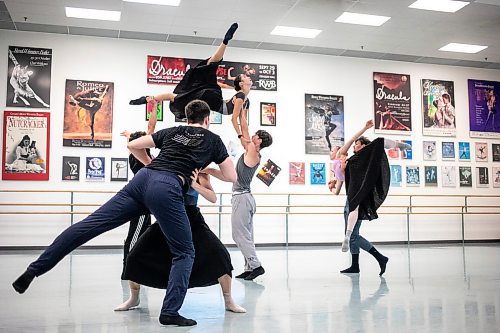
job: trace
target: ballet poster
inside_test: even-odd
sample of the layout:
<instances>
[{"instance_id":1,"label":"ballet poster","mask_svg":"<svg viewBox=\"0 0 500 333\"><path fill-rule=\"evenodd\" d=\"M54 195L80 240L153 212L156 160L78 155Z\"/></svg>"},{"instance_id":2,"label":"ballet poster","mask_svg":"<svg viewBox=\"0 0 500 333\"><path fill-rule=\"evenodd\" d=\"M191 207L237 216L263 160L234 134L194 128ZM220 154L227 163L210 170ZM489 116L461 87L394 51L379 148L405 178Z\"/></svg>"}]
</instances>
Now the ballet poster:
<instances>
[{"instance_id":1,"label":"ballet poster","mask_svg":"<svg viewBox=\"0 0 500 333\"><path fill-rule=\"evenodd\" d=\"M420 186L420 175L419 170L420 170L419 166L407 166L406 169L406 185L409 186Z\"/></svg>"},{"instance_id":2,"label":"ballet poster","mask_svg":"<svg viewBox=\"0 0 500 333\"><path fill-rule=\"evenodd\" d=\"M493 182L493 187L498 188L500 187L500 167L494 167L492 168Z\"/></svg>"},{"instance_id":3,"label":"ballet poster","mask_svg":"<svg viewBox=\"0 0 500 333\"><path fill-rule=\"evenodd\" d=\"M63 146L76 147L107 148L111 148L112 144L113 100L114 90L114 86L113 82L88 81L80 80L70 80L66 80L64 111L64 119Z\"/></svg>"},{"instance_id":4,"label":"ballet poster","mask_svg":"<svg viewBox=\"0 0 500 333\"><path fill-rule=\"evenodd\" d=\"M305 163L303 162L290 162L289 165L289 184L294 185L304 185L305 183Z\"/></svg>"},{"instance_id":5,"label":"ballet poster","mask_svg":"<svg viewBox=\"0 0 500 333\"><path fill-rule=\"evenodd\" d=\"M325 163L310 163L310 181L311 185L325 185L326 183L326 167Z\"/></svg>"},{"instance_id":6,"label":"ballet poster","mask_svg":"<svg viewBox=\"0 0 500 333\"><path fill-rule=\"evenodd\" d=\"M260 119L261 117L260 124L262 126L276 126L276 103L272 103L262 102L260 104Z\"/></svg>"},{"instance_id":7,"label":"ballet poster","mask_svg":"<svg viewBox=\"0 0 500 333\"><path fill-rule=\"evenodd\" d=\"M500 162L500 144L492 144L492 152L493 162Z\"/></svg>"},{"instance_id":8,"label":"ballet poster","mask_svg":"<svg viewBox=\"0 0 500 333\"><path fill-rule=\"evenodd\" d=\"M422 79L422 97L423 129L423 135L438 136L445 136L452 137L456 136L455 110L454 87L454 82L450 81L433 80L427 79Z\"/></svg>"},{"instance_id":9,"label":"ballet poster","mask_svg":"<svg viewBox=\"0 0 500 333\"><path fill-rule=\"evenodd\" d=\"M459 142L458 145L458 152L459 160L462 161L470 161L470 143L468 142Z\"/></svg>"},{"instance_id":10,"label":"ballet poster","mask_svg":"<svg viewBox=\"0 0 500 333\"><path fill-rule=\"evenodd\" d=\"M390 165L390 170L391 174L390 185L392 187L401 187L402 185L402 169L401 165Z\"/></svg>"},{"instance_id":11,"label":"ballet poster","mask_svg":"<svg viewBox=\"0 0 500 333\"><path fill-rule=\"evenodd\" d=\"M399 144L401 143L406 145L403 147L401 146L393 148L386 149L386 153L389 159L406 160L411 160L413 151L412 148L412 141L410 140L397 140L395 141Z\"/></svg>"},{"instance_id":12,"label":"ballet poster","mask_svg":"<svg viewBox=\"0 0 500 333\"><path fill-rule=\"evenodd\" d=\"M445 187L456 187L456 171L455 166L442 166L442 186Z\"/></svg>"},{"instance_id":13,"label":"ballet poster","mask_svg":"<svg viewBox=\"0 0 500 333\"><path fill-rule=\"evenodd\" d=\"M476 167L476 186L479 187L489 187L489 181L488 168L486 167Z\"/></svg>"},{"instance_id":14,"label":"ballet poster","mask_svg":"<svg viewBox=\"0 0 500 333\"><path fill-rule=\"evenodd\" d=\"M442 159L445 160L455 160L455 149L454 142L442 142Z\"/></svg>"},{"instance_id":15,"label":"ballet poster","mask_svg":"<svg viewBox=\"0 0 500 333\"><path fill-rule=\"evenodd\" d=\"M476 161L479 162L487 162L488 160L488 147L487 143L483 142L476 142L475 145L475 151Z\"/></svg>"},{"instance_id":16,"label":"ballet poster","mask_svg":"<svg viewBox=\"0 0 500 333\"><path fill-rule=\"evenodd\" d=\"M470 137L493 138L500 138L500 120L497 111L499 104L497 103L500 93L500 82L492 81L473 80L469 79L468 82L469 106L469 115Z\"/></svg>"},{"instance_id":17,"label":"ballet poster","mask_svg":"<svg viewBox=\"0 0 500 333\"><path fill-rule=\"evenodd\" d=\"M244 74L250 77L253 83L251 90L277 91L277 65L269 64L247 63L222 61L217 70L217 80L221 83L224 88L233 89L234 85L234 80L239 74ZM177 85L182 79L188 70L196 66L202 61L201 59L179 58L156 56L147 56L147 84Z\"/></svg>"},{"instance_id":18,"label":"ballet poster","mask_svg":"<svg viewBox=\"0 0 500 333\"><path fill-rule=\"evenodd\" d=\"M383 73L373 72L374 88L374 107L375 133L400 134L411 134L412 127L411 120L411 102L410 75L405 74Z\"/></svg>"},{"instance_id":19,"label":"ballet poster","mask_svg":"<svg viewBox=\"0 0 500 333\"><path fill-rule=\"evenodd\" d=\"M104 181L105 177L105 158L103 157L87 157L86 160L86 180L89 181Z\"/></svg>"},{"instance_id":20,"label":"ballet poster","mask_svg":"<svg viewBox=\"0 0 500 333\"><path fill-rule=\"evenodd\" d=\"M459 169L459 179L460 187L472 187L472 174L471 167L464 166L460 166Z\"/></svg>"},{"instance_id":21,"label":"ballet poster","mask_svg":"<svg viewBox=\"0 0 500 333\"><path fill-rule=\"evenodd\" d=\"M2 180L49 180L50 124L50 114L47 112L40 112L4 111L3 134Z\"/></svg>"},{"instance_id":22,"label":"ballet poster","mask_svg":"<svg viewBox=\"0 0 500 333\"><path fill-rule=\"evenodd\" d=\"M8 55L8 69L7 86L6 107L37 108L50 108L51 65L52 61L52 49L36 48L13 46L9 46Z\"/></svg>"},{"instance_id":23,"label":"ballet poster","mask_svg":"<svg viewBox=\"0 0 500 333\"><path fill-rule=\"evenodd\" d=\"M305 150L306 154L317 154L328 155L333 146L343 146L344 142L344 101L343 96L311 94L305 94Z\"/></svg>"},{"instance_id":24,"label":"ballet poster","mask_svg":"<svg viewBox=\"0 0 500 333\"><path fill-rule=\"evenodd\" d=\"M437 167L435 166L425 166L424 168L425 180L425 184L426 188L427 186L436 187L438 183L437 176Z\"/></svg>"},{"instance_id":25,"label":"ballet poster","mask_svg":"<svg viewBox=\"0 0 500 333\"><path fill-rule=\"evenodd\" d=\"M258 172L256 176L259 179L265 184L269 187L281 170L281 168L274 163L274 162L269 159L267 161Z\"/></svg>"},{"instance_id":26,"label":"ballet poster","mask_svg":"<svg viewBox=\"0 0 500 333\"><path fill-rule=\"evenodd\" d=\"M163 101L160 101L157 105L156 109L157 115L157 121L163 121ZM146 121L148 121L150 119L152 110L152 104L148 103L144 106L146 106Z\"/></svg>"},{"instance_id":27,"label":"ballet poster","mask_svg":"<svg viewBox=\"0 0 500 333\"><path fill-rule=\"evenodd\" d=\"M128 181L128 159L126 158L111 158L111 176L110 180L113 181Z\"/></svg>"},{"instance_id":28,"label":"ballet poster","mask_svg":"<svg viewBox=\"0 0 500 333\"><path fill-rule=\"evenodd\" d=\"M438 160L437 159L436 142L434 141L423 141L422 145L423 153L423 160L432 161Z\"/></svg>"},{"instance_id":29,"label":"ballet poster","mask_svg":"<svg viewBox=\"0 0 500 333\"><path fill-rule=\"evenodd\" d=\"M80 176L80 157L64 156L63 155L62 176L62 180L77 181L79 180Z\"/></svg>"}]
</instances>

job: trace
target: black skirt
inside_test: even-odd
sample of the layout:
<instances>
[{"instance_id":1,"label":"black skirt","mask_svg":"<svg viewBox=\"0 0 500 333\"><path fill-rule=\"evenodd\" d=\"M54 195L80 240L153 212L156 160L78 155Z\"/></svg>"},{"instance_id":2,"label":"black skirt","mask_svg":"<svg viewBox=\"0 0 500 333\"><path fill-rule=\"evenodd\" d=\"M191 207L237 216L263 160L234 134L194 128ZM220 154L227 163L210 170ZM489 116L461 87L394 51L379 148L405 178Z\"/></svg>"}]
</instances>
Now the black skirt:
<instances>
[{"instance_id":1,"label":"black skirt","mask_svg":"<svg viewBox=\"0 0 500 333\"><path fill-rule=\"evenodd\" d=\"M207 64L208 59L202 61L195 67L189 69L185 74L181 81L178 83L173 92L178 95L174 99L174 101L169 104L169 108L176 117L182 119L186 118L185 113L185 108L188 103L196 99L204 100L209 105L211 110L217 111L221 109L223 101L222 91L220 87L217 83L217 75L216 73L220 62L215 62Z\"/></svg>"},{"instance_id":2,"label":"black skirt","mask_svg":"<svg viewBox=\"0 0 500 333\"><path fill-rule=\"evenodd\" d=\"M158 224L154 222L139 239L128 255L125 267L125 278L145 286L163 289L167 289L172 260L172 255L169 249L165 238ZM190 222L195 252L195 257L189 283L189 288L214 285L218 283L218 278L226 274L231 275L233 269L230 256L226 248L206 224L198 206L186 206L186 211Z\"/></svg>"},{"instance_id":3,"label":"black skirt","mask_svg":"<svg viewBox=\"0 0 500 333\"><path fill-rule=\"evenodd\" d=\"M358 213L359 220L372 220L378 218L377 211L385 199L389 191L390 179L390 170L388 160L384 148L384 138L377 138L358 152L349 158L346 169L345 181L347 197L349 205L350 212L359 206Z\"/></svg>"}]
</instances>

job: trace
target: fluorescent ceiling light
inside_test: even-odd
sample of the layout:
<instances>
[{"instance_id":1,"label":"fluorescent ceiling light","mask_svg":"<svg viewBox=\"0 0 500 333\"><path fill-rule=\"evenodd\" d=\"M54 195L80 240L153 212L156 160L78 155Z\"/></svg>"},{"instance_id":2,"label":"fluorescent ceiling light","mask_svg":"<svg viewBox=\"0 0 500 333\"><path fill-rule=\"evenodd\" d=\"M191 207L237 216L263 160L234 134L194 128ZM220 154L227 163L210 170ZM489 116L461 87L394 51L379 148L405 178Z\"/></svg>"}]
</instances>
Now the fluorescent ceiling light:
<instances>
[{"instance_id":1,"label":"fluorescent ceiling light","mask_svg":"<svg viewBox=\"0 0 500 333\"><path fill-rule=\"evenodd\" d=\"M453 13L459 10L469 4L469 2L462 1L440 0L417 0L408 7L410 8L428 10L434 11L447 12Z\"/></svg>"},{"instance_id":2,"label":"fluorescent ceiling light","mask_svg":"<svg viewBox=\"0 0 500 333\"><path fill-rule=\"evenodd\" d=\"M303 28L292 27L282 26L277 26L272 30L271 35L276 35L294 37L311 38L315 38L318 34L322 32L322 30Z\"/></svg>"},{"instance_id":3,"label":"fluorescent ceiling light","mask_svg":"<svg viewBox=\"0 0 500 333\"><path fill-rule=\"evenodd\" d=\"M121 12L119 11L98 10L94 9L77 8L71 7L65 7L67 17L79 18L90 19L103 20L116 21L120 21Z\"/></svg>"},{"instance_id":4,"label":"fluorescent ceiling light","mask_svg":"<svg viewBox=\"0 0 500 333\"><path fill-rule=\"evenodd\" d=\"M126 2L131 2L147 4L159 5L178 6L179 6L181 0L122 0Z\"/></svg>"},{"instance_id":5,"label":"fluorescent ceiling light","mask_svg":"<svg viewBox=\"0 0 500 333\"><path fill-rule=\"evenodd\" d=\"M364 25L375 26L380 26L386 22L390 19L390 17L384 16L373 15L348 12L345 12L339 16L334 22L344 23Z\"/></svg>"},{"instance_id":6,"label":"fluorescent ceiling light","mask_svg":"<svg viewBox=\"0 0 500 333\"><path fill-rule=\"evenodd\" d=\"M467 44L454 43L450 43L438 49L441 51L455 52L470 53L477 53L487 48L488 46L475 45Z\"/></svg>"}]
</instances>

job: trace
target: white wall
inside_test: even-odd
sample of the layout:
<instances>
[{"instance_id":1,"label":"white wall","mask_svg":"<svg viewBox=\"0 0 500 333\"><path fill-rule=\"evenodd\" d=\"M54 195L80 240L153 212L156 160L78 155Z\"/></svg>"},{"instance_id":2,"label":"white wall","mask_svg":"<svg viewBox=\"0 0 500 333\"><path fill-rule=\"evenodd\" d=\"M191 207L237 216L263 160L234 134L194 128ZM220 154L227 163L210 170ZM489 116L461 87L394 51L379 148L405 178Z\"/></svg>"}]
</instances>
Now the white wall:
<instances>
[{"instance_id":1,"label":"white wall","mask_svg":"<svg viewBox=\"0 0 500 333\"><path fill-rule=\"evenodd\" d=\"M125 141L119 134L123 129L145 130L144 107L127 105L129 100L147 94L153 94L173 90L173 86L146 85L146 55L176 56L190 58L206 58L214 51L216 47L208 46L35 33L0 30L0 49L5 53L0 59L0 77L7 78L7 50L9 45L49 48L53 50L51 96L50 181L0 181L0 189L87 190L118 190L124 183L109 182L110 157L127 157ZM475 173L476 161L462 162L422 161L422 140L437 140L439 157L441 141L469 141L473 152L474 142L489 142L489 163L477 163L478 166L488 166L491 178L492 167L500 164L491 162L491 139L469 139L467 79L479 79L500 81L500 71L458 67L271 51L228 48L224 59L233 61L278 64L278 92L251 91L250 131L259 129L259 102L277 102L277 127L264 127L274 136L274 144L262 151L263 161L270 158L282 168L281 173L269 189L257 179L253 184L253 192L289 193L325 193L314 198L314 204L342 204L345 198L333 198L324 186L288 185L288 162L293 161L306 161L306 176L309 171L308 162L328 162L328 156L306 155L304 149L304 93L344 95L345 99L345 125L346 137L350 137L373 115L373 86L372 75L373 71L403 73L411 75L412 97L413 161L390 161L395 164L408 165L437 165L440 178L440 165L471 166ZM75 148L62 146L64 96L65 79L112 81L115 85L112 149ZM420 82L422 78L454 81L457 133L456 138L423 137L422 132ZM69 217L60 215L38 216L0 215L0 246L19 245L45 245L69 223ZM340 215L296 215L290 218L289 242L340 242L343 231L343 223ZM62 156L81 156L81 166L86 156L105 156L108 168L106 182L97 184L86 182L82 179L78 182L65 182L61 180ZM457 239L460 234L460 220L458 216L437 215L433 216L415 216L411 231L413 238L421 240L444 239ZM371 239L377 241L406 239L406 216L385 215L377 222L365 224L364 233ZM256 243L284 242L284 217L276 215L256 215ZM499 188L486 188L476 188L475 178L473 188L411 187L392 188L390 194L500 194ZM479 220L479 224L467 228L467 237L477 239L500 238L498 215L467 217L471 222ZM91 244L121 244L126 230L126 226L94 240ZM235 135L228 117L224 117L222 125L212 125L211 129L220 135L227 144ZM40 197L39 193L16 195L0 193L1 202L37 202ZM225 215L222 221L222 238L225 243L231 243L229 216ZM258 204L287 203L282 197L257 197ZM0 107L4 111L7 79L0 80ZM158 123L157 129L174 125L172 114L167 114L165 121ZM43 199L52 202L68 202L67 196L56 195ZM230 185L215 182L216 192L230 192ZM103 195L82 199L100 203L110 196ZM208 223L217 230L217 217L207 214ZM233 92L228 90L223 92L228 98ZM405 139L409 137L391 136L395 139ZM224 197L224 203L229 203L229 197ZM367 136L375 137L372 131Z\"/></svg>"}]
</instances>

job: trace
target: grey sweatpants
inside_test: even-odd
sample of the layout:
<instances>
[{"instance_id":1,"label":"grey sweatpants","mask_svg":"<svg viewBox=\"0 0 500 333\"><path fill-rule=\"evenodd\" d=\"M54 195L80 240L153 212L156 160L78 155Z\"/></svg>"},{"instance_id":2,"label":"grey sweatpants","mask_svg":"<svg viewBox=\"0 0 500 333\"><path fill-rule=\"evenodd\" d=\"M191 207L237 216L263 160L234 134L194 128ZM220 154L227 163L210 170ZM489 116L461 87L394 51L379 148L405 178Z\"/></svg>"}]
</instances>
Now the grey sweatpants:
<instances>
[{"instance_id":1,"label":"grey sweatpants","mask_svg":"<svg viewBox=\"0 0 500 333\"><path fill-rule=\"evenodd\" d=\"M256 210L256 205L252 193L245 193L243 194L239 194L233 195L231 200L232 208L231 222L232 224L232 235L233 239L245 258L245 271L250 271L262 265L261 264L257 256L254 242L253 221L253 216Z\"/></svg>"}]
</instances>

